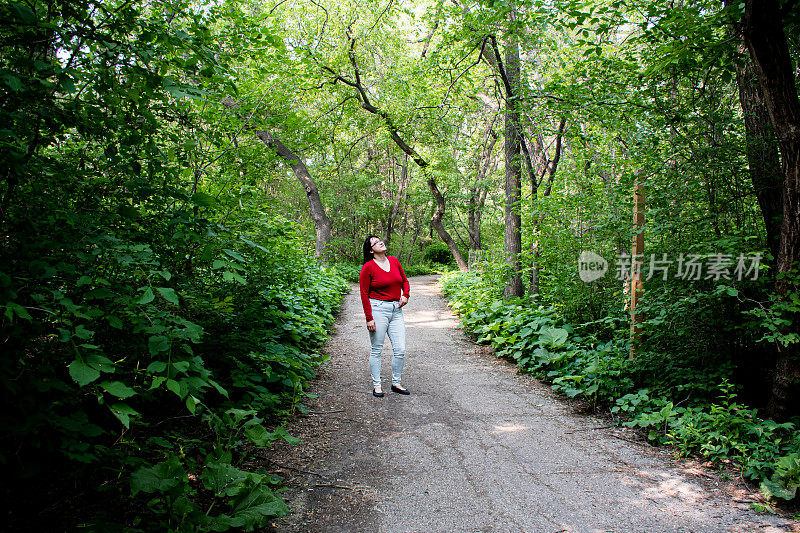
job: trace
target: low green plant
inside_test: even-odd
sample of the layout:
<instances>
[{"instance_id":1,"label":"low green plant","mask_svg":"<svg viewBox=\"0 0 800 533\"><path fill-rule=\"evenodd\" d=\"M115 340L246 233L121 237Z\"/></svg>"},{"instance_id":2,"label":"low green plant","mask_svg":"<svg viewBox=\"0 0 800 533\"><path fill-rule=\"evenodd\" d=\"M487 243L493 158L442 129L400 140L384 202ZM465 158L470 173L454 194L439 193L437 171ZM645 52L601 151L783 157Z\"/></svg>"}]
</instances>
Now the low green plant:
<instances>
[{"instance_id":1,"label":"low green plant","mask_svg":"<svg viewBox=\"0 0 800 533\"><path fill-rule=\"evenodd\" d=\"M362 265L350 263L335 263L329 266L330 271L337 276L342 278L352 283L358 283Z\"/></svg>"}]
</instances>

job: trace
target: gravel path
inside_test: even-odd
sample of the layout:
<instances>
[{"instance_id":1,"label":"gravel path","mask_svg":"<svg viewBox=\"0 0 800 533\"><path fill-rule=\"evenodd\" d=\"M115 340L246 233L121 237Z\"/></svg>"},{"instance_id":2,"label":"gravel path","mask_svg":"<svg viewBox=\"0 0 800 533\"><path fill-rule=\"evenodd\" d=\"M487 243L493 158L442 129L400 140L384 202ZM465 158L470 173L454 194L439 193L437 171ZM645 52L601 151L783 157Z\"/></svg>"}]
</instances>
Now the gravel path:
<instances>
[{"instance_id":1,"label":"gravel path","mask_svg":"<svg viewBox=\"0 0 800 533\"><path fill-rule=\"evenodd\" d=\"M697 465L673 462L668 452L636 441L634 435L597 418L579 414L542 384L465 339L437 288L434 275L412 278L412 300L405 309L408 342L403 384L413 393L409 397L388 392L391 354L388 341L383 355L384 399L372 397L367 361L369 343L357 289L347 296L334 334L325 351L332 356L310 388L317 398L311 402L309 414L298 418L289 430L304 440L299 446L280 445L265 453L274 471L285 474L290 490L284 494L294 513L270 529L282 532L580 532L753 532L800 531L797 522L771 515L759 515L749 509L750 498L742 487L726 484Z\"/></svg>"}]
</instances>

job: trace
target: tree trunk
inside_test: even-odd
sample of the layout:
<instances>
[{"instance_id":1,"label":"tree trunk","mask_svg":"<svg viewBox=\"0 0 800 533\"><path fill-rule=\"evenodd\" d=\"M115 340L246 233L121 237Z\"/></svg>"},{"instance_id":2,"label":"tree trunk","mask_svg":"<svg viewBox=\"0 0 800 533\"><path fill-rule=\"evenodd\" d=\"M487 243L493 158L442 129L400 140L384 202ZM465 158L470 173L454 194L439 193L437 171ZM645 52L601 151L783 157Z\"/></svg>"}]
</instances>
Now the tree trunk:
<instances>
[{"instance_id":1,"label":"tree trunk","mask_svg":"<svg viewBox=\"0 0 800 533\"><path fill-rule=\"evenodd\" d=\"M749 58L736 65L737 82L740 102L743 113L746 137L746 152L751 180L764 221L769 249L773 257L776 262L779 254L782 219L783 215L781 166L775 132L764 99L764 94Z\"/></svg>"},{"instance_id":2,"label":"tree trunk","mask_svg":"<svg viewBox=\"0 0 800 533\"><path fill-rule=\"evenodd\" d=\"M477 211L478 197L481 191L477 183L471 187L469 192L467 228L469 239L469 250L479 250L481 246L479 219Z\"/></svg>"},{"instance_id":3,"label":"tree trunk","mask_svg":"<svg viewBox=\"0 0 800 533\"><path fill-rule=\"evenodd\" d=\"M395 220L399 213L401 204L405 194L405 190L410 182L408 168L408 154L404 154L404 161L401 167L401 172L398 186L390 212L387 223L386 235L384 239L386 245L389 246L394 230Z\"/></svg>"},{"instance_id":4,"label":"tree trunk","mask_svg":"<svg viewBox=\"0 0 800 533\"><path fill-rule=\"evenodd\" d=\"M462 271L467 271L469 268L467 263L464 259L455 242L442 224L442 218L445 212L445 203L444 198L437 186L435 180L429 176L427 182L436 202L436 207L430 222L442 241L447 245L453 255L458 267Z\"/></svg>"},{"instance_id":5,"label":"tree trunk","mask_svg":"<svg viewBox=\"0 0 800 533\"><path fill-rule=\"evenodd\" d=\"M783 28L782 15L779 0L746 0L742 27L744 39L763 90L764 98L778 141L782 162L783 186L783 214L777 264L778 273L790 274L797 261L800 250L800 107L789 48ZM800 374L800 360L796 343L781 349L778 355L771 394L767 408L767 415L777 420L787 420L797 409L797 381ZM785 300L798 289L797 282L790 276L782 276L776 283L776 291ZM791 318L791 328L796 331L800 322L796 313Z\"/></svg>"},{"instance_id":6,"label":"tree trunk","mask_svg":"<svg viewBox=\"0 0 800 533\"><path fill-rule=\"evenodd\" d=\"M483 210L488 192L488 188L487 185L473 186L470 191L468 218L469 250L479 250L483 249L481 235L481 225Z\"/></svg>"},{"instance_id":7,"label":"tree trunk","mask_svg":"<svg viewBox=\"0 0 800 533\"><path fill-rule=\"evenodd\" d=\"M532 222L531 265L529 293L531 298L535 298L539 293L540 247L539 237L541 233L540 229L544 219L544 214L537 213L535 207L539 197L539 188L547 175L547 184L542 196L545 197L550 195L554 179L562 153L563 137L567 121L566 116L561 119L555 141L555 153L552 161L548 157L541 134L536 137L537 160L539 166L535 173L532 167L530 154L526 153L526 160L531 182Z\"/></svg>"},{"instance_id":8,"label":"tree trunk","mask_svg":"<svg viewBox=\"0 0 800 533\"><path fill-rule=\"evenodd\" d=\"M316 238L315 257L326 263L329 261L329 246L331 239L331 222L327 215L315 182L308 169L299 156L283 144L269 132L257 130L255 134L264 144L276 151L277 155L290 165L295 175L305 189L316 231Z\"/></svg>"},{"instance_id":9,"label":"tree trunk","mask_svg":"<svg viewBox=\"0 0 800 533\"><path fill-rule=\"evenodd\" d=\"M521 169L520 124L517 90L519 85L520 71L519 51L516 39L512 37L507 44L505 56L505 71L510 85L514 91L506 94L505 129L505 192L506 199L504 212L505 232L505 252L512 272L512 276L505 289L505 295L515 297L520 297L524 295L524 289L521 273L520 255L522 250L521 239Z\"/></svg>"},{"instance_id":10,"label":"tree trunk","mask_svg":"<svg viewBox=\"0 0 800 533\"><path fill-rule=\"evenodd\" d=\"M486 182L486 177L493 166L493 151L498 137L493 128L494 120L488 121L485 136L486 142L476 157L476 179L470 190L468 209L468 222L469 246L470 250L478 250L482 249L481 234L481 219L488 189Z\"/></svg>"}]
</instances>

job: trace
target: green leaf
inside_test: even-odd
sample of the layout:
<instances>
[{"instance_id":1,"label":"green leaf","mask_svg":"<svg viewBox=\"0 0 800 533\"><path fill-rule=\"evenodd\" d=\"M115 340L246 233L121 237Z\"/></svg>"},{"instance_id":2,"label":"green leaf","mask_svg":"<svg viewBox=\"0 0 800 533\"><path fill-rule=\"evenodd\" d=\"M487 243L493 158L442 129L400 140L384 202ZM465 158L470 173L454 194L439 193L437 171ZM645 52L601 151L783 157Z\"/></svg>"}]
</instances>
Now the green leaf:
<instances>
[{"instance_id":1,"label":"green leaf","mask_svg":"<svg viewBox=\"0 0 800 533\"><path fill-rule=\"evenodd\" d=\"M768 498L776 497L787 500L791 500L796 496L797 486L788 487L782 483L771 480L763 480L760 485L761 492Z\"/></svg>"},{"instance_id":2,"label":"green leaf","mask_svg":"<svg viewBox=\"0 0 800 533\"><path fill-rule=\"evenodd\" d=\"M172 456L167 460L150 467L140 468L131 475L131 489L133 497L139 492L153 493L156 492L166 492L176 487L180 484L188 483L188 476L184 467L177 456Z\"/></svg>"},{"instance_id":3,"label":"green leaf","mask_svg":"<svg viewBox=\"0 0 800 533\"><path fill-rule=\"evenodd\" d=\"M552 347L560 347L567 341L568 333L565 329L549 327L543 330L539 338L539 342L543 345L549 345Z\"/></svg>"},{"instance_id":4,"label":"green leaf","mask_svg":"<svg viewBox=\"0 0 800 533\"><path fill-rule=\"evenodd\" d=\"M73 361L69 366L69 373L73 380L74 380L82 387L94 381L100 377L100 372L88 365L82 360L80 358Z\"/></svg>"},{"instance_id":5,"label":"green leaf","mask_svg":"<svg viewBox=\"0 0 800 533\"><path fill-rule=\"evenodd\" d=\"M225 271L223 274L223 279L226 281L235 281L242 285L246 284L245 278L238 274L234 272L229 271Z\"/></svg>"},{"instance_id":6,"label":"green leaf","mask_svg":"<svg viewBox=\"0 0 800 533\"><path fill-rule=\"evenodd\" d=\"M168 379L166 385L168 390L174 393L182 399L186 396L188 392L188 388L185 382L179 382L172 379Z\"/></svg>"},{"instance_id":7,"label":"green leaf","mask_svg":"<svg viewBox=\"0 0 800 533\"><path fill-rule=\"evenodd\" d=\"M139 414L138 412L126 404L122 403L116 403L108 407L114 416L118 418L123 425L127 428L129 428L130 420L130 416L134 416Z\"/></svg>"},{"instance_id":8,"label":"green leaf","mask_svg":"<svg viewBox=\"0 0 800 533\"><path fill-rule=\"evenodd\" d=\"M135 390L131 388L119 381L112 381L114 382L105 381L100 384L103 389L110 394L117 397L122 399L127 398L133 396L137 394Z\"/></svg>"},{"instance_id":9,"label":"green leaf","mask_svg":"<svg viewBox=\"0 0 800 533\"><path fill-rule=\"evenodd\" d=\"M85 340L91 339L94 335L94 331L86 329L84 325L78 325L74 332L75 337Z\"/></svg>"},{"instance_id":10,"label":"green leaf","mask_svg":"<svg viewBox=\"0 0 800 533\"><path fill-rule=\"evenodd\" d=\"M152 356L162 352L168 351L170 347L170 342L169 338L163 335L154 335L149 338L148 343L149 350Z\"/></svg>"},{"instance_id":11,"label":"green leaf","mask_svg":"<svg viewBox=\"0 0 800 533\"><path fill-rule=\"evenodd\" d=\"M228 394L227 390L220 386L218 383L211 379L206 380L223 396L226 398L229 398L229 394Z\"/></svg>"},{"instance_id":12,"label":"green leaf","mask_svg":"<svg viewBox=\"0 0 800 533\"><path fill-rule=\"evenodd\" d=\"M17 92L23 89L23 85L19 78L8 72L4 72L0 74L0 78L4 81L6 85L10 87L12 91Z\"/></svg>"},{"instance_id":13,"label":"green leaf","mask_svg":"<svg viewBox=\"0 0 800 533\"><path fill-rule=\"evenodd\" d=\"M167 363L162 361L154 361L148 365L146 371L153 373L159 373L164 371L167 367Z\"/></svg>"},{"instance_id":14,"label":"green leaf","mask_svg":"<svg viewBox=\"0 0 800 533\"><path fill-rule=\"evenodd\" d=\"M268 252L268 250L264 247L254 242L243 237L240 237L240 240L249 246L253 248L255 248L264 252Z\"/></svg>"},{"instance_id":15,"label":"green leaf","mask_svg":"<svg viewBox=\"0 0 800 533\"><path fill-rule=\"evenodd\" d=\"M85 358L87 364L93 368L98 370L102 372L113 373L116 371L116 367L115 363L108 358L104 356L94 353L89 353Z\"/></svg>"},{"instance_id":16,"label":"green leaf","mask_svg":"<svg viewBox=\"0 0 800 533\"><path fill-rule=\"evenodd\" d=\"M202 471L201 478L205 487L217 496L221 496L225 495L230 496L236 495L241 489L241 484L247 477L247 473L239 469L228 463L209 463Z\"/></svg>"},{"instance_id":17,"label":"green leaf","mask_svg":"<svg viewBox=\"0 0 800 533\"><path fill-rule=\"evenodd\" d=\"M192 395L188 395L185 403L188 410L193 414L195 414L196 405L200 402L199 401L198 399Z\"/></svg>"},{"instance_id":18,"label":"green leaf","mask_svg":"<svg viewBox=\"0 0 800 533\"><path fill-rule=\"evenodd\" d=\"M180 304L179 303L178 297L174 289L170 288L160 287L155 288L161 296L166 300L176 305Z\"/></svg>"},{"instance_id":19,"label":"green leaf","mask_svg":"<svg viewBox=\"0 0 800 533\"><path fill-rule=\"evenodd\" d=\"M122 329L123 325L122 321L117 317L113 315L106 315L106 319L110 326L116 329Z\"/></svg>"},{"instance_id":20,"label":"green leaf","mask_svg":"<svg viewBox=\"0 0 800 533\"><path fill-rule=\"evenodd\" d=\"M151 303L155 297L154 293L150 287L146 287L140 297L134 301L136 304L143 305Z\"/></svg>"},{"instance_id":21,"label":"green leaf","mask_svg":"<svg viewBox=\"0 0 800 533\"><path fill-rule=\"evenodd\" d=\"M190 362L188 361L178 361L172 364L172 365L176 372L183 373L184 373L188 370L190 366Z\"/></svg>"},{"instance_id":22,"label":"green leaf","mask_svg":"<svg viewBox=\"0 0 800 533\"><path fill-rule=\"evenodd\" d=\"M193 203L197 204L196 205L208 207L215 206L218 202L216 198L206 193L202 192L196 192L190 197Z\"/></svg>"},{"instance_id":23,"label":"green leaf","mask_svg":"<svg viewBox=\"0 0 800 533\"><path fill-rule=\"evenodd\" d=\"M34 25L37 21L36 13L29 8L21 4L17 3L10 3L10 7L15 11L20 21L28 25Z\"/></svg>"},{"instance_id":24,"label":"green leaf","mask_svg":"<svg viewBox=\"0 0 800 533\"><path fill-rule=\"evenodd\" d=\"M227 255L232 258L239 262L244 263L248 263L248 261L242 256L238 253L232 250L228 249L223 249L222 251Z\"/></svg>"},{"instance_id":25,"label":"green leaf","mask_svg":"<svg viewBox=\"0 0 800 533\"><path fill-rule=\"evenodd\" d=\"M21 318L29 321L33 319L24 307L14 302L9 302L6 306L5 316L10 320L13 320L13 315L15 314Z\"/></svg>"}]
</instances>

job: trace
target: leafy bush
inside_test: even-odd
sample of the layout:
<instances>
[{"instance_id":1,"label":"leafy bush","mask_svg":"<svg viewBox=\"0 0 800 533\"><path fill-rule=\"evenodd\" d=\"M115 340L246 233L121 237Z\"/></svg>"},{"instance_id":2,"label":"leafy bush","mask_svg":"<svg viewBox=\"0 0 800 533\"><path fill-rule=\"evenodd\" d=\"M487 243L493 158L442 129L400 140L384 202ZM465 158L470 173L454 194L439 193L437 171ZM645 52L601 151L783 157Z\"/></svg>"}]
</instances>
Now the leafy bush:
<instances>
[{"instance_id":1,"label":"leafy bush","mask_svg":"<svg viewBox=\"0 0 800 533\"><path fill-rule=\"evenodd\" d=\"M61 473L88 490L98 483L94 464L104 464L103 473L130 484L136 515L129 520L147 528L201 529L252 528L287 510L273 490L277 477L241 468L253 446L267 446L275 438L291 439L282 430L268 431L282 412L292 412L304 397L303 386L320 360L312 351L327 339L327 330L348 284L290 250L298 248L297 239L280 224L262 228L262 236L246 238L218 230L219 238L206 240L207 250L219 250L191 266L194 275L172 275L172 250L161 256L152 245L124 246L119 239L97 239L99 252L75 274L61 273L57 290L48 286L48 278L37 278L36 285L18 269L30 263L13 261L7 263L16 306L39 311L28 319L13 316L11 344L27 348L7 353L2 369L7 392L25 410L7 413L0 422L4 432L15 437L3 447L3 457L15 457L16 476L48 476L58 484ZM117 520L112 511L128 499L120 482L103 487L110 508L86 523L106 524ZM161 423L176 417L205 421L204 429L194 428L191 436ZM19 284L22 280L55 297L34 299ZM49 330L48 342L35 340ZM62 254L76 253L62 244ZM66 461L68 470L54 466ZM151 273L139 282L141 271ZM125 439L117 439L121 428Z\"/></svg>"},{"instance_id":2,"label":"leafy bush","mask_svg":"<svg viewBox=\"0 0 800 533\"><path fill-rule=\"evenodd\" d=\"M330 270L336 275L352 283L358 283L360 271L363 266L351 263L336 263L331 265Z\"/></svg>"},{"instance_id":3,"label":"leafy bush","mask_svg":"<svg viewBox=\"0 0 800 533\"><path fill-rule=\"evenodd\" d=\"M447 271L448 267L445 265L425 263L416 263L418 264L404 265L404 271L408 277L424 275L437 274Z\"/></svg>"},{"instance_id":4,"label":"leafy bush","mask_svg":"<svg viewBox=\"0 0 800 533\"><path fill-rule=\"evenodd\" d=\"M423 261L430 263L437 263L441 265L449 265L454 263L454 259L452 254L446 244L439 242L434 244L433 244L426 247L423 254Z\"/></svg>"},{"instance_id":5,"label":"leafy bush","mask_svg":"<svg viewBox=\"0 0 800 533\"><path fill-rule=\"evenodd\" d=\"M16 406L0 414L0 462L6 475L7 528L23 530L69 530L79 527L97 530L198 531L257 528L287 509L274 490L279 480L253 462L253 449L279 439L294 441L280 426L281 416L301 408L305 384L321 360L314 350L322 342L348 284L307 257L294 224L264 212L264 198L241 182L242 152L229 149L240 123L231 124L208 102L220 102L233 88L226 62L231 56L214 41L208 10L175 9L168 25L162 14L176 6L87 0L77 4L3 4L1 71L16 83L0 84L0 114L4 127L0 164L4 169L0 229L0 304L3 341L0 375L4 404Z\"/></svg>"}]
</instances>

